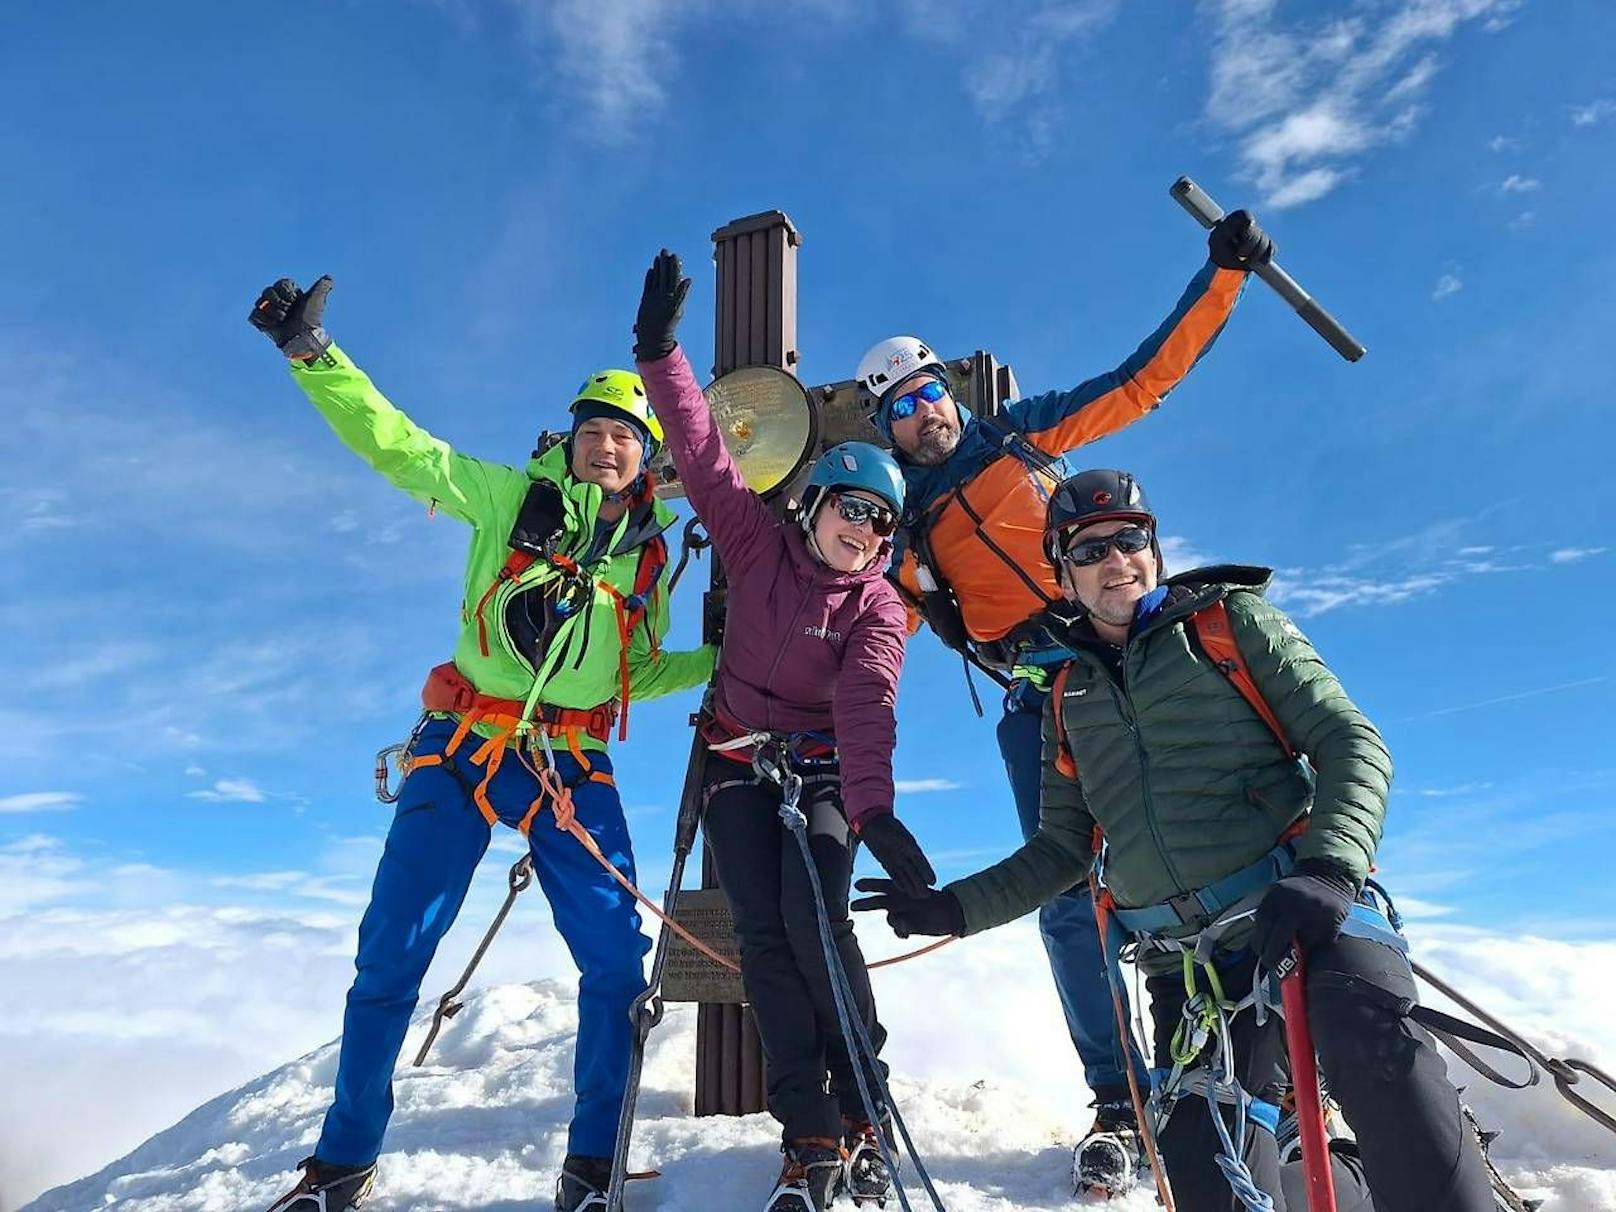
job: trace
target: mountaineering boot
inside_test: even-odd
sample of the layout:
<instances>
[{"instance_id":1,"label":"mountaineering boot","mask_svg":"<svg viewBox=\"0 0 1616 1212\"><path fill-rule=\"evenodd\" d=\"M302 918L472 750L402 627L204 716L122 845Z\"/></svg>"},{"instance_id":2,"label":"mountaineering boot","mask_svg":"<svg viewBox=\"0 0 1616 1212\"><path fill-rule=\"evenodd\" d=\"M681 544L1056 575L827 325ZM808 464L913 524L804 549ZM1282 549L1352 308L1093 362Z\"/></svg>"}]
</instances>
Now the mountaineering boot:
<instances>
[{"instance_id":1,"label":"mountaineering boot","mask_svg":"<svg viewBox=\"0 0 1616 1212\"><path fill-rule=\"evenodd\" d=\"M1493 1192L1494 1202L1497 1212L1535 1212L1544 1201L1526 1199L1517 1194L1497 1169L1490 1156L1490 1144L1500 1133L1482 1129L1474 1113L1468 1105L1461 1102L1460 1109L1467 1126L1477 1138Z\"/></svg>"},{"instance_id":2,"label":"mountaineering boot","mask_svg":"<svg viewBox=\"0 0 1616 1212\"><path fill-rule=\"evenodd\" d=\"M891 1125L885 1122L878 1128L866 1120L843 1116L843 1146L846 1153L846 1188L856 1206L882 1208L893 1193L893 1177L881 1152L881 1138L884 1137L890 1149L892 1142Z\"/></svg>"},{"instance_id":3,"label":"mountaineering boot","mask_svg":"<svg viewBox=\"0 0 1616 1212\"><path fill-rule=\"evenodd\" d=\"M1124 1093L1119 1096L1097 1096L1092 1105L1096 1111L1095 1122L1074 1150L1072 1174L1075 1194L1109 1198L1124 1195L1134 1188L1144 1152L1131 1099Z\"/></svg>"},{"instance_id":4,"label":"mountaineering boot","mask_svg":"<svg viewBox=\"0 0 1616 1212\"><path fill-rule=\"evenodd\" d=\"M311 1156L298 1163L303 1172L303 1178L291 1191L269 1207L268 1212L342 1212L359 1207L369 1193L375 1176L376 1166L374 1162L363 1166L341 1166L324 1163Z\"/></svg>"},{"instance_id":5,"label":"mountaineering boot","mask_svg":"<svg viewBox=\"0 0 1616 1212\"><path fill-rule=\"evenodd\" d=\"M607 1191L611 1181L612 1159L569 1154L565 1157L556 1187L555 1212L590 1212L607 1209Z\"/></svg>"},{"instance_id":6,"label":"mountaineering boot","mask_svg":"<svg viewBox=\"0 0 1616 1212\"><path fill-rule=\"evenodd\" d=\"M782 1146L784 1161L779 1179L764 1207L764 1212L824 1212L838 1193L844 1173L844 1155L837 1142L829 1138L812 1137L791 1140Z\"/></svg>"}]
</instances>

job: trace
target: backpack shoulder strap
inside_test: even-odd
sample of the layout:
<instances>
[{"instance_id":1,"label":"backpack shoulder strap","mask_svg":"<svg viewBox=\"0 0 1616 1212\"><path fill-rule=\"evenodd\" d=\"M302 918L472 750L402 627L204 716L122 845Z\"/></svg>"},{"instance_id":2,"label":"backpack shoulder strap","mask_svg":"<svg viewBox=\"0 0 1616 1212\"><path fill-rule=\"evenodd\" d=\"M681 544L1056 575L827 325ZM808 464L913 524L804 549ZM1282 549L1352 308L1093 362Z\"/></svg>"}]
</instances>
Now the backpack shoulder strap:
<instances>
[{"instance_id":1,"label":"backpack shoulder strap","mask_svg":"<svg viewBox=\"0 0 1616 1212\"><path fill-rule=\"evenodd\" d=\"M1055 732L1057 744L1057 756L1054 764L1057 771L1069 779L1078 778L1078 770L1070 746L1064 718L1064 694L1072 664L1068 662L1060 666L1054 677L1049 698L1054 714Z\"/></svg>"},{"instance_id":2,"label":"backpack shoulder strap","mask_svg":"<svg viewBox=\"0 0 1616 1212\"><path fill-rule=\"evenodd\" d=\"M1258 688L1234 637L1225 602L1221 599L1189 616L1191 628L1202 649L1267 726L1288 757L1294 760L1299 754L1286 734L1283 727Z\"/></svg>"},{"instance_id":3,"label":"backpack shoulder strap","mask_svg":"<svg viewBox=\"0 0 1616 1212\"><path fill-rule=\"evenodd\" d=\"M1024 463L1057 479L1064 478L1061 462L1037 447L1003 412L980 416L979 421L995 434L1000 449L1013 454Z\"/></svg>"}]
</instances>

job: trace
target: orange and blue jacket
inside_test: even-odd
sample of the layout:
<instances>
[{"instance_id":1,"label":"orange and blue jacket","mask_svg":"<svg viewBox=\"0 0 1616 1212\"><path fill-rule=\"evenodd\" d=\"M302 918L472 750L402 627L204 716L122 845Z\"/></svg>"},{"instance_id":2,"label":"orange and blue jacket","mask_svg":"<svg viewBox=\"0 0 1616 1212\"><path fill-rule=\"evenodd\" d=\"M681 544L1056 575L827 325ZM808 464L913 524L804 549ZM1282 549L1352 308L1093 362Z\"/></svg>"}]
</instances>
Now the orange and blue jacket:
<instances>
[{"instance_id":1,"label":"orange and blue jacket","mask_svg":"<svg viewBox=\"0 0 1616 1212\"><path fill-rule=\"evenodd\" d=\"M922 466L900 460L907 484L906 519L924 518L934 576L952 588L973 646L1003 642L1012 649L1019 646L1014 631L1061 596L1042 544L1047 499L1057 480L1048 468L1032 466L988 424L970 415L954 452L942 465ZM1119 367L1064 391L1053 391L1009 404L1000 415L1035 448L1054 461L1077 448L1118 431L1155 409L1217 339L1245 286L1246 272L1219 268L1209 261L1189 284L1171 314ZM891 570L908 604L911 632L921 626L918 562L905 526L898 531Z\"/></svg>"}]
</instances>

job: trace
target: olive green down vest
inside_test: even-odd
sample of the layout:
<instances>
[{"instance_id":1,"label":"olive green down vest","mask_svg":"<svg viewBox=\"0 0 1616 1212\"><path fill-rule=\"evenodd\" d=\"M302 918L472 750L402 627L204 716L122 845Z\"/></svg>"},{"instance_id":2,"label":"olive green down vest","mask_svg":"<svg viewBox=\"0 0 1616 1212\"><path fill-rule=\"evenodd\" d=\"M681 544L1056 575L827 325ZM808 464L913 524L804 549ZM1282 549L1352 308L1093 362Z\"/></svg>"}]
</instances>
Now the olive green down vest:
<instances>
[{"instance_id":1,"label":"olive green down vest","mask_svg":"<svg viewBox=\"0 0 1616 1212\"><path fill-rule=\"evenodd\" d=\"M970 934L1017 918L1085 878L1093 861L1093 830L1097 824L1107 840L1104 880L1119 906L1149 906L1216 882L1261 858L1296 818L1311 811L1310 827L1295 843L1297 859L1325 860L1358 882L1367 876L1380 837L1393 766L1381 738L1291 619L1261 597L1271 575L1266 569L1222 565L1171 577L1165 605L1133 633L1124 648L1120 680L1109 670L1085 621L1054 633L1075 650L1060 701L1045 705L1041 826L1031 841L998 865L947 886L960 900ZM1266 723L1201 648L1188 617L1222 598L1234 637L1262 697L1305 762L1289 758ZM1061 710L1077 778L1056 771L1055 710Z\"/></svg>"}]
</instances>

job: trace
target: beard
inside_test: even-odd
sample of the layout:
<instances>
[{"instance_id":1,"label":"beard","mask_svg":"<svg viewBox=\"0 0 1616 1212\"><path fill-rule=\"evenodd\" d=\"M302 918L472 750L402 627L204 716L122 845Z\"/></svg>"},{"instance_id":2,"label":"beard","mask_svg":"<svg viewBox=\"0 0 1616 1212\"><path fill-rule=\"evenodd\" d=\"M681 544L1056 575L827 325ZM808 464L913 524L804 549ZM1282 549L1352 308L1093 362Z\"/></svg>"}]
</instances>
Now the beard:
<instances>
[{"instance_id":1,"label":"beard","mask_svg":"<svg viewBox=\"0 0 1616 1212\"><path fill-rule=\"evenodd\" d=\"M955 450L963 433L960 425L940 422L929 428L920 435L913 450L905 452L907 458L914 463L925 466L934 466L945 462Z\"/></svg>"}]
</instances>

